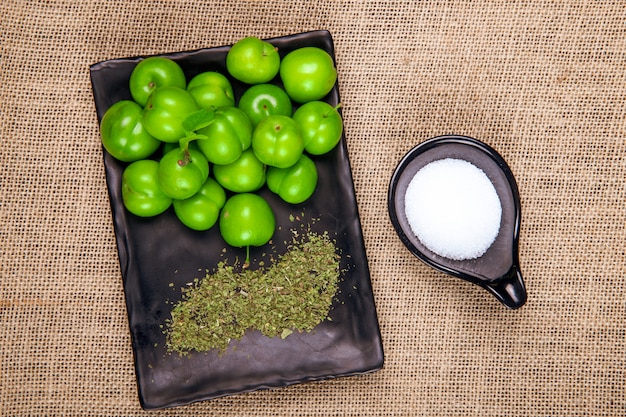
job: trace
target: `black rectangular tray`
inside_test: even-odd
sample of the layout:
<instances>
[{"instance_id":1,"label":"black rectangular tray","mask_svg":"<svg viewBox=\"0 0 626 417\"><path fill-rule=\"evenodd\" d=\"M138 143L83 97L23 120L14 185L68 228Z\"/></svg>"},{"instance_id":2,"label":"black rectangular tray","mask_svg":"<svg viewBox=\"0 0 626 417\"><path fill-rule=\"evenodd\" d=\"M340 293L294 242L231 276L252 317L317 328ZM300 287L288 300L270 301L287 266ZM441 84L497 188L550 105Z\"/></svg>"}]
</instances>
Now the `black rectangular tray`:
<instances>
[{"instance_id":1,"label":"black rectangular tray","mask_svg":"<svg viewBox=\"0 0 626 417\"><path fill-rule=\"evenodd\" d=\"M259 331L249 331L241 340L233 341L227 352L195 352L183 357L167 352L162 326L169 317L173 304L181 298L180 289L216 266L221 259L245 258L245 249L229 248L220 236L217 226L205 232L189 230L179 222L172 209L154 218L139 218L126 211L122 203L120 181L126 164L116 160L103 149L104 162L131 334L140 403L145 410L177 406L228 395L304 382L373 372L382 368L384 359L382 345L345 138L343 136L338 146L327 155L313 158L319 171L318 187L310 199L299 205L287 205L265 187L258 191L270 204L276 214L277 228L272 247L251 248L252 267L270 249L279 253L286 248L280 242L291 241L293 230L305 225L315 232L328 232L342 254L342 274L336 301L330 313L331 321L325 321L309 333L295 333L284 339L264 337ZM108 108L117 101L131 98L127 82L133 69L144 56L104 61L90 66L90 72L97 115L99 122ZM230 46L224 46L164 55L178 62L189 80L198 73L211 70L227 74L224 61ZM315 31L266 40L278 48L281 57L293 49L305 46L315 46L324 49L334 58L334 44L329 31ZM237 100L247 86L229 77ZM324 100L333 105L339 104L339 92L336 86ZM281 85L278 76L273 82Z\"/></svg>"}]
</instances>

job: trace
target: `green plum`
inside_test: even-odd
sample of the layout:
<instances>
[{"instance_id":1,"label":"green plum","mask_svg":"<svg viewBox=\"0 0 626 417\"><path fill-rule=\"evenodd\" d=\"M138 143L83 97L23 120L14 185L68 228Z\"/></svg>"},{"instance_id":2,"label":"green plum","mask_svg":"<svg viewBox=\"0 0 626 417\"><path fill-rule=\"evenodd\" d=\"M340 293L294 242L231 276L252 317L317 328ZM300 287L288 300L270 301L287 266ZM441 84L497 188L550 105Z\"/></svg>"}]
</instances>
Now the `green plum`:
<instances>
[{"instance_id":1,"label":"green plum","mask_svg":"<svg viewBox=\"0 0 626 417\"><path fill-rule=\"evenodd\" d=\"M218 72L212 71L207 71L194 76L187 85L187 90L195 99L200 108L204 108L228 106L235 106L234 92L231 84L227 77Z\"/></svg>"},{"instance_id":2,"label":"green plum","mask_svg":"<svg viewBox=\"0 0 626 417\"><path fill-rule=\"evenodd\" d=\"M247 148L242 154L239 159L230 164L224 165L213 165L213 174L217 181L225 188L231 191L239 193L256 191L264 185L265 181L265 173L266 169L265 165L261 163L255 155L251 148Z\"/></svg>"},{"instance_id":3,"label":"green plum","mask_svg":"<svg viewBox=\"0 0 626 417\"><path fill-rule=\"evenodd\" d=\"M288 116L292 116L293 106L291 101L285 90L274 84L258 84L250 87L243 93L239 101L238 107L245 112L255 127L261 120L270 115L278 114Z\"/></svg>"},{"instance_id":4,"label":"green plum","mask_svg":"<svg viewBox=\"0 0 626 417\"><path fill-rule=\"evenodd\" d=\"M295 164L287 168L283 168L269 167L267 173L267 184L269 189L280 196L285 202L292 204L299 204L310 198L316 189L318 177L317 169L315 163L307 156L303 154Z\"/></svg>"},{"instance_id":5,"label":"green plum","mask_svg":"<svg viewBox=\"0 0 626 417\"><path fill-rule=\"evenodd\" d=\"M249 264L249 246L261 246L267 244L271 239L274 233L276 226L275 216L271 207L264 198L254 193L241 193L234 195L227 200L221 212L219 222L220 233L228 245L235 247L246 247L246 264Z\"/></svg>"},{"instance_id":6,"label":"green plum","mask_svg":"<svg viewBox=\"0 0 626 417\"><path fill-rule=\"evenodd\" d=\"M209 177L197 192L192 196L183 200L173 200L173 204L175 212L179 220L186 226L193 230L202 231L208 230L216 224L219 217L220 210L224 206L226 199L226 194L223 188L214 179Z\"/></svg>"},{"instance_id":7,"label":"green plum","mask_svg":"<svg viewBox=\"0 0 626 417\"><path fill-rule=\"evenodd\" d=\"M141 217L152 217L160 214L169 208L172 203L172 199L163 192L158 183L158 173L159 163L153 160L146 159L133 162L126 167L123 172L121 185L122 199L124 205L129 212Z\"/></svg>"},{"instance_id":8,"label":"green plum","mask_svg":"<svg viewBox=\"0 0 626 417\"><path fill-rule=\"evenodd\" d=\"M198 135L204 137L196 141L200 149L207 158L209 162L222 165L231 163L237 160L241 155L244 150L250 147L252 138L252 125L249 119L243 111L236 107L222 107L215 110L214 120L207 126L202 128L197 131Z\"/></svg>"},{"instance_id":9,"label":"green plum","mask_svg":"<svg viewBox=\"0 0 626 417\"><path fill-rule=\"evenodd\" d=\"M312 155L321 155L326 153L333 149L340 141L343 131L343 123L342 118L337 109L326 102L320 101L311 101L300 106L293 115L293 119L298 123L302 131L305 151Z\"/></svg>"},{"instance_id":10,"label":"green plum","mask_svg":"<svg viewBox=\"0 0 626 417\"><path fill-rule=\"evenodd\" d=\"M251 36L239 40L229 49L226 59L226 64L227 70L232 76L238 80L248 84L255 84L266 83L273 79L278 73L280 68L280 57L276 48L268 42L255 37Z\"/></svg>"},{"instance_id":11,"label":"green plum","mask_svg":"<svg viewBox=\"0 0 626 417\"><path fill-rule=\"evenodd\" d=\"M327 52L320 48L314 47L303 47L288 53L283 59L280 65L280 76L282 80L286 91L294 102L303 103L310 101L319 100L326 96L333 88L337 79L337 71L335 67L333 59Z\"/></svg>"},{"instance_id":12,"label":"green plum","mask_svg":"<svg viewBox=\"0 0 626 417\"><path fill-rule=\"evenodd\" d=\"M175 61L165 57L154 56L143 59L136 65L131 74L129 81L129 87L133 100L143 107L147 102L150 95L158 88L168 86L172 86L184 89L186 84L186 78L182 69Z\"/></svg>"},{"instance_id":13,"label":"green plum","mask_svg":"<svg viewBox=\"0 0 626 417\"><path fill-rule=\"evenodd\" d=\"M297 123L291 117L280 115L271 115L262 120L255 129L252 136L252 149L259 160L265 165L285 168L295 164L302 154L304 149L304 145L301 130Z\"/></svg>"},{"instance_id":14,"label":"green plum","mask_svg":"<svg viewBox=\"0 0 626 417\"><path fill-rule=\"evenodd\" d=\"M146 129L151 135L164 142L177 142L187 134L183 126L184 120L190 115L200 110L196 102L189 92L179 87L168 86L156 89L150 96L144 109L144 124Z\"/></svg>"},{"instance_id":15,"label":"green plum","mask_svg":"<svg viewBox=\"0 0 626 417\"><path fill-rule=\"evenodd\" d=\"M105 113L100 124L100 131L102 143L107 152L111 154L115 159L125 162L130 162L146 158L156 151L162 142L150 135L143 125L142 107L134 101L128 100L121 100L112 105Z\"/></svg>"},{"instance_id":16,"label":"green plum","mask_svg":"<svg viewBox=\"0 0 626 417\"><path fill-rule=\"evenodd\" d=\"M196 150L190 148L185 150L177 149L171 150L162 157L158 164L158 182L164 193L173 199L177 199L181 200L189 198L198 192L207 179L209 174L209 166L208 162L202 153Z\"/></svg>"}]
</instances>

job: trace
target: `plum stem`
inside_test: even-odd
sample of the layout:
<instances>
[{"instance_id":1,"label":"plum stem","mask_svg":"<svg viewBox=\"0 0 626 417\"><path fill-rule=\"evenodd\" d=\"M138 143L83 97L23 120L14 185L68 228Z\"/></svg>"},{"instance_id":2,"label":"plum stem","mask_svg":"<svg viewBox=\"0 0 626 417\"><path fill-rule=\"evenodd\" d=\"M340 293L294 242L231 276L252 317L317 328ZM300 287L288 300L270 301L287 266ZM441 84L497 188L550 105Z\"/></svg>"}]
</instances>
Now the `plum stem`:
<instances>
[{"instance_id":1,"label":"plum stem","mask_svg":"<svg viewBox=\"0 0 626 417\"><path fill-rule=\"evenodd\" d=\"M194 133L187 136L179 140L179 145L181 149L181 150L188 151L189 145L193 140L204 140L208 139L208 136Z\"/></svg>"},{"instance_id":2,"label":"plum stem","mask_svg":"<svg viewBox=\"0 0 626 417\"><path fill-rule=\"evenodd\" d=\"M342 107L342 103L338 103L334 108L333 106L333 110L337 111ZM331 111L324 113L323 116L325 118L329 116L330 112Z\"/></svg>"},{"instance_id":3,"label":"plum stem","mask_svg":"<svg viewBox=\"0 0 626 417\"><path fill-rule=\"evenodd\" d=\"M182 166L186 166L187 164L191 162L191 156L188 149L186 148L185 147L183 154L183 159L178 160L178 165L182 167Z\"/></svg>"},{"instance_id":4,"label":"plum stem","mask_svg":"<svg viewBox=\"0 0 626 417\"><path fill-rule=\"evenodd\" d=\"M250 264L250 245L246 246L246 259L243 265L243 268L248 268Z\"/></svg>"}]
</instances>

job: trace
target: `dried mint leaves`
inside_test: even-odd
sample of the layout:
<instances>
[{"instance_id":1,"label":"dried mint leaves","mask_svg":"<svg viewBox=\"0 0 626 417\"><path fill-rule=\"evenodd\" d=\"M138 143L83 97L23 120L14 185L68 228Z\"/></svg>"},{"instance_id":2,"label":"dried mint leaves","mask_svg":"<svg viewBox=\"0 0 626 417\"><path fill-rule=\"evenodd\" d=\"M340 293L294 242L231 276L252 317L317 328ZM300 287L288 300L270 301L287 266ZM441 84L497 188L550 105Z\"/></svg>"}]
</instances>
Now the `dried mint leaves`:
<instances>
[{"instance_id":1,"label":"dried mint leaves","mask_svg":"<svg viewBox=\"0 0 626 417\"><path fill-rule=\"evenodd\" d=\"M268 337L287 337L294 332L308 332L322 322L330 319L328 315L338 288L340 272L340 258L334 243L326 233L322 235L310 232L301 241L292 243L284 254L278 257L271 266L255 270L245 269L239 271L222 261L215 270L189 287L183 289L182 298L172 309L171 318L166 321L165 330L168 351L185 355L192 351L200 352L216 349L224 352L231 340L240 339L249 328L258 330Z\"/></svg>"}]
</instances>

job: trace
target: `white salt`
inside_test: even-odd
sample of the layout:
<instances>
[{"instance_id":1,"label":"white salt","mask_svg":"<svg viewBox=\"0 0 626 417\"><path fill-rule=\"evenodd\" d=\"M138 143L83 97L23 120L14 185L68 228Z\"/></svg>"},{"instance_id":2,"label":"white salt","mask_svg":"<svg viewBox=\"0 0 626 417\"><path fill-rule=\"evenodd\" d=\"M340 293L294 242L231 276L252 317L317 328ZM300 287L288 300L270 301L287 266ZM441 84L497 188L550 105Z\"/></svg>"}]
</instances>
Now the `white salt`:
<instances>
[{"instance_id":1,"label":"white salt","mask_svg":"<svg viewBox=\"0 0 626 417\"><path fill-rule=\"evenodd\" d=\"M482 256L493 243L499 233L502 210L501 204L494 186L485 173L470 162L460 159L447 158L431 162L419 170L409 183L405 197L405 211L410 227L422 244L437 255L454 260L463 260L474 259Z\"/></svg>"}]
</instances>

